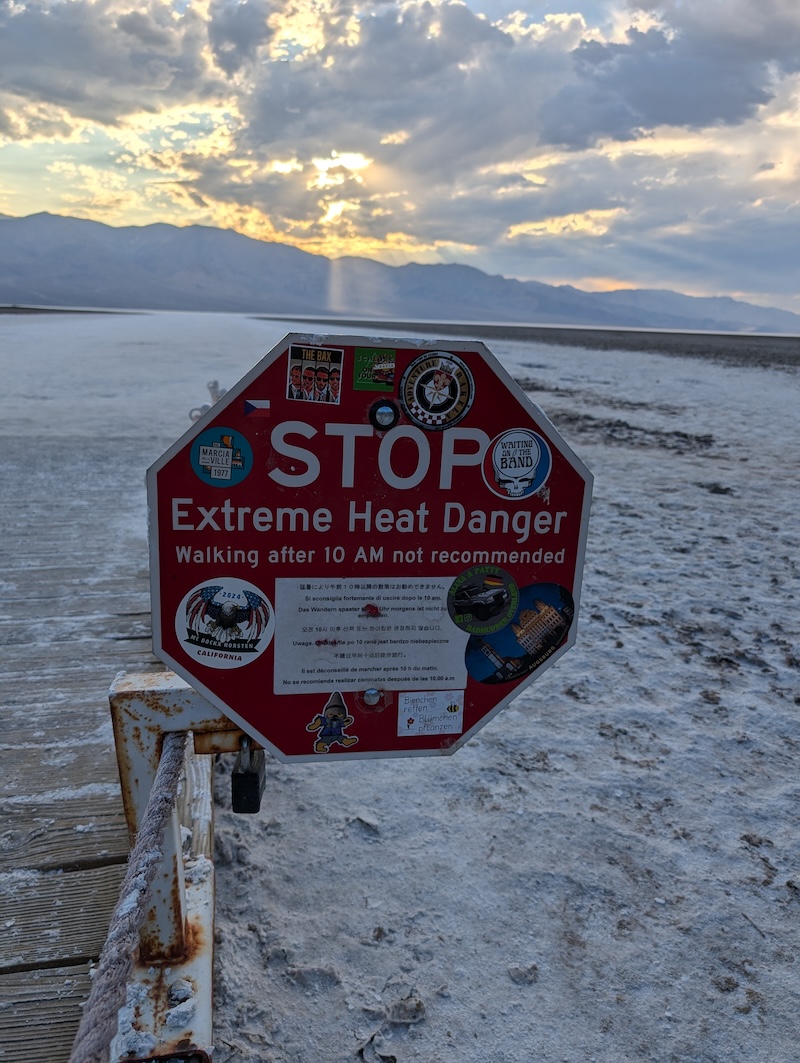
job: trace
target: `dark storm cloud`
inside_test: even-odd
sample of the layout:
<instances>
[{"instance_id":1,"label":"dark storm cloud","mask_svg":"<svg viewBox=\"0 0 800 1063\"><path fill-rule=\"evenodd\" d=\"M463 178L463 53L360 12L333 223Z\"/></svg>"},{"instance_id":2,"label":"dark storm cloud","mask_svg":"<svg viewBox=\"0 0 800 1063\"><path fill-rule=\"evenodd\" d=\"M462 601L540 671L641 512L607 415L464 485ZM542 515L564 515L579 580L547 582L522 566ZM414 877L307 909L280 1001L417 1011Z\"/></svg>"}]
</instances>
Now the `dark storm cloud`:
<instances>
[{"instance_id":1,"label":"dark storm cloud","mask_svg":"<svg viewBox=\"0 0 800 1063\"><path fill-rule=\"evenodd\" d=\"M642 4L629 5L657 16L662 23L643 32L631 26L623 43L583 40L573 52L574 79L552 96L542 109L539 131L543 142L581 150L605 138L621 141L632 140L663 124L698 130L718 125L736 125L751 117L772 98L775 76L800 70L800 6L793 0L768 0L757 6L743 0L689 5L669 0L646 9Z\"/></svg>"},{"instance_id":2,"label":"dark storm cloud","mask_svg":"<svg viewBox=\"0 0 800 1063\"><path fill-rule=\"evenodd\" d=\"M208 28L209 40L216 64L227 75L235 74L246 64L255 61L261 46L269 40L272 34L266 22L273 6L265 0L248 0L244 3L237 0L214 0L210 9L210 18Z\"/></svg>"},{"instance_id":3,"label":"dark storm cloud","mask_svg":"<svg viewBox=\"0 0 800 1063\"><path fill-rule=\"evenodd\" d=\"M262 160L296 158L306 167L314 157L328 158L332 152L359 152L375 162L366 186L347 182L336 190L336 197L367 200L360 221L374 236L392 231L403 208L397 197L409 196L418 205L434 200L443 205L455 194L486 183L478 172L512 156L526 157L536 145L536 110L540 99L563 81L567 67L561 30L535 45L536 62L531 62L532 44L518 41L458 3L385 8L361 20L358 44L332 30L323 48L297 62L272 63L259 68L239 105L245 120L237 138L237 149ZM287 187L307 183L308 173L294 172L281 180L295 210L299 199L305 202L303 217L319 216L320 192ZM212 189L223 198L239 194L223 171L224 186ZM275 210L272 181L267 195Z\"/></svg>"},{"instance_id":4,"label":"dark storm cloud","mask_svg":"<svg viewBox=\"0 0 800 1063\"><path fill-rule=\"evenodd\" d=\"M545 280L571 277L578 284L591 277L616 277L641 288L693 289L709 293L747 291L765 303L788 304L796 294L797 248L800 243L800 205L787 203L774 186L763 187L764 201L756 200L755 186L729 179L717 153L710 148L706 153L683 159L640 154L623 155L615 161L601 155L565 157L548 171L549 183L539 191L543 213L557 217L581 210L583 203L595 211L625 207L608 219L608 230L590 235L559 232L522 234L510 240L505 236L483 245L481 269L519 276L535 276ZM772 169L760 180L772 181Z\"/></svg>"},{"instance_id":5,"label":"dark storm cloud","mask_svg":"<svg viewBox=\"0 0 800 1063\"><path fill-rule=\"evenodd\" d=\"M141 108L153 111L225 90L236 96L245 121L240 140L242 148L304 155L336 149L362 152L407 172L425 172L433 180L453 180L458 170L516 156L544 143L579 150L605 139L628 141L664 124L695 129L744 121L772 98L776 76L800 69L800 5L794 0L707 0L703 5L664 0L649 9L658 22L645 31L631 27L623 41L588 40L577 15L572 28L551 22L535 33L504 30L456 2L379 5L363 16L349 0L314 10L323 45L288 63L268 59L263 48L271 39L270 14L280 17L287 8L275 0L212 0L207 19L189 5L179 17L169 5L151 0L132 9L118 0L27 0L0 5L0 91L31 101L66 106L74 115L110 123ZM404 144L387 147L380 142L399 129L407 134ZM350 20L358 18L359 38L353 41ZM245 71L241 86L230 80Z\"/></svg>"},{"instance_id":6,"label":"dark storm cloud","mask_svg":"<svg viewBox=\"0 0 800 1063\"><path fill-rule=\"evenodd\" d=\"M136 39L140 46L161 50L170 49L172 45L172 38L168 27L159 26L158 22L150 14L140 11L133 11L120 16L116 21L117 28L126 34Z\"/></svg>"},{"instance_id":7,"label":"dark storm cloud","mask_svg":"<svg viewBox=\"0 0 800 1063\"><path fill-rule=\"evenodd\" d=\"M629 8L653 14L681 39L707 49L712 60L749 63L777 63L783 70L794 71L800 70L800 7L795 0L708 0L701 3L688 3L683 0L660 0L653 4L644 4L639 0L629 0Z\"/></svg>"},{"instance_id":8,"label":"dark storm cloud","mask_svg":"<svg viewBox=\"0 0 800 1063\"><path fill-rule=\"evenodd\" d=\"M800 4L765 0L755 15L752 0L709 1L700 7L666 0L651 9L660 22L644 32L632 27L622 43L581 38L582 24L575 18L576 32L552 23L538 35L506 32L460 3L382 5L361 16L348 0L316 13L324 44L291 62L270 61L263 51L273 34L268 17L285 9L273 0L212 0L207 20L189 6L179 18L168 5L152 1L131 11L116 0L32 0L0 7L0 89L30 101L60 104L79 116L110 123L141 108L152 111L193 98L202 100L222 88L238 96L244 123L239 146L280 155L359 151L408 173L426 173L432 181L453 181L458 171L532 151L538 143L580 150L603 139L629 141L663 124L694 128L741 122L770 100L775 73L800 68ZM403 129L407 135L403 144L382 145L387 135ZM358 17L359 40L353 41L347 20ZM229 80L245 70L248 76L239 87Z\"/></svg>"},{"instance_id":9,"label":"dark storm cloud","mask_svg":"<svg viewBox=\"0 0 800 1063\"><path fill-rule=\"evenodd\" d=\"M325 144L337 139L341 150L364 150L365 144L347 144L349 128L351 139L358 136L376 150L383 135L401 128L419 129L436 123L439 113L450 123L464 121L471 102L461 94L470 92L472 63L490 92L491 67L504 62L512 45L511 39L461 5L448 4L437 6L425 4L400 11L392 8L361 19L358 45L332 33L323 49L299 62L274 64L262 71L260 80L245 104L249 142L278 143L307 138L321 150Z\"/></svg>"},{"instance_id":10,"label":"dark storm cloud","mask_svg":"<svg viewBox=\"0 0 800 1063\"><path fill-rule=\"evenodd\" d=\"M794 121L790 76L800 70L800 3L796 0L663 0L648 6L628 0L629 25L608 15L605 37L576 14L544 18L544 0L502 22L480 17L467 5L449 0L389 1L359 8L353 0L209 0L208 7L162 0L0 0L0 137L69 136L69 118L115 127L143 110L153 115L146 147L127 145L121 163L159 177L161 193L208 210L203 222L263 215L281 239L303 241L353 236L378 242L394 233L408 246L469 245L477 248L475 264L506 275L591 277L612 274L652 286L661 270L663 282L680 288L680 270L723 288L745 287L730 279L744 271L768 277L770 241L778 249L774 265L783 271L800 236L789 184L794 151L785 134ZM225 125L216 111L197 119L198 143L184 127L176 137L154 117L174 105L225 104ZM665 143L664 126L678 131Z\"/></svg>"},{"instance_id":11,"label":"dark storm cloud","mask_svg":"<svg viewBox=\"0 0 800 1063\"><path fill-rule=\"evenodd\" d=\"M66 107L74 117L114 124L120 117L142 111L155 111L172 104L207 98L216 85L209 73L204 55L207 37L205 22L189 9L177 20L173 18L170 9L159 3L144 4L132 12L110 0L72 0L68 3L40 1L0 6L0 93L35 104L40 103Z\"/></svg>"},{"instance_id":12,"label":"dark storm cloud","mask_svg":"<svg viewBox=\"0 0 800 1063\"><path fill-rule=\"evenodd\" d=\"M719 124L736 124L754 115L758 107L770 101L770 72L765 64L753 61L731 63L726 55L715 54L706 42L681 37L670 40L662 30L653 28L644 33L630 28L626 44L583 42L574 53L576 81L559 91L542 110L541 136L545 142L583 149L605 137L622 141L634 139L662 124L698 129Z\"/></svg>"},{"instance_id":13,"label":"dark storm cloud","mask_svg":"<svg viewBox=\"0 0 800 1063\"><path fill-rule=\"evenodd\" d=\"M243 188L228 166L198 160L197 188L203 195L241 204L244 198L269 214L273 224L316 222L318 232L329 200L359 201L358 230L379 238L398 228L398 223L411 225L406 196L418 203L444 198L453 182L474 180L474 168L495 162L522 133L529 147L531 114L519 105L554 61L544 59L536 73L521 66L512 38L459 4L422 4L400 10L390 6L360 20L357 45L349 35L346 6L337 7L338 20L329 22L324 46L295 62L274 62L254 67L239 104L244 121L236 136L236 151L267 164L272 160L298 159L300 168L281 174L260 172ZM315 183L318 172L312 160L349 152L363 154L376 162L367 187L344 168L329 167L330 188Z\"/></svg>"},{"instance_id":14,"label":"dark storm cloud","mask_svg":"<svg viewBox=\"0 0 800 1063\"><path fill-rule=\"evenodd\" d=\"M244 118L235 149L256 160L295 159L299 165L289 173L258 172L244 186L222 161L197 159L195 188L205 199L260 208L279 231L307 236L325 234L327 205L338 201L353 204L344 216L354 232L379 241L394 232L407 232L423 244L457 242L497 254L498 272L530 273L538 268L532 252L579 259L587 273L603 274L622 259L645 275L658 267L675 271L681 258L701 275L713 258L712 241L695 260L687 256L692 237L677 230L706 230L709 200L720 206L719 228L734 227L741 211L742 184L720 180L720 157L714 150L705 158L661 160L654 151L613 160L579 150L602 139L630 142L662 123L692 128L739 123L769 99L776 66L762 60L778 50L787 66L793 53L762 27L755 56L746 61L742 19L729 19L724 33L710 20L631 31L617 44L581 39L582 27L549 26L547 32L528 36L504 31L460 4L422 4L401 9L390 5L361 20L357 44L344 35L345 18L328 25L324 46L298 61L254 65L240 105ZM345 168L330 167L328 176L341 182L327 187L316 184L314 158L329 158L335 152L360 152L375 161L362 182ZM512 165L539 151L544 142L572 149L534 184ZM527 223L533 235L507 240L504 233ZM576 215L579 221L560 232L554 219ZM584 232L579 218L589 215Z\"/></svg>"}]
</instances>

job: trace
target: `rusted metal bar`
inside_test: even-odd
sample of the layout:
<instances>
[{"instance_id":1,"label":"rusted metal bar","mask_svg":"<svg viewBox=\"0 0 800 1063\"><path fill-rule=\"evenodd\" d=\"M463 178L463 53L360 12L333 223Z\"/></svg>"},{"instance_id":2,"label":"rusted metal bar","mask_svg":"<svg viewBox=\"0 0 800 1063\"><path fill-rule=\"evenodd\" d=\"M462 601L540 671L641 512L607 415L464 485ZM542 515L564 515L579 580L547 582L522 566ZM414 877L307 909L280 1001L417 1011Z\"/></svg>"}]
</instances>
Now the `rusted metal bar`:
<instances>
[{"instance_id":1,"label":"rusted metal bar","mask_svg":"<svg viewBox=\"0 0 800 1063\"><path fill-rule=\"evenodd\" d=\"M152 904L141 933L139 952L127 993L127 1003L119 1012L119 1031L111 1047L111 1061L191 1060L204 1061L211 1059L214 875L210 849L214 837L210 823L191 834L188 849L183 845L177 808L168 826L151 897ZM136 837L158 766L165 733L191 730L196 740L202 736L203 753L215 752L214 739L218 734L223 748L240 732L188 684L171 672L132 675L119 673L109 692L124 810L132 844ZM211 818L211 760L189 751L184 771L193 788L189 819Z\"/></svg>"}]
</instances>

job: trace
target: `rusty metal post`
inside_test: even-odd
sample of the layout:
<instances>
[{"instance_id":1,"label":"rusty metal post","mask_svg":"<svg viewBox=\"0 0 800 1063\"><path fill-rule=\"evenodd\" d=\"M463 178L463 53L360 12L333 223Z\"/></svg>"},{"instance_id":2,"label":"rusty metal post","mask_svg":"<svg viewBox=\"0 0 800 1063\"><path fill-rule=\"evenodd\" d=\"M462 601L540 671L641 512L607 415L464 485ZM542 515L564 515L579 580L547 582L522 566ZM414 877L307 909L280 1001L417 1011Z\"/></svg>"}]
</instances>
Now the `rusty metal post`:
<instances>
[{"instance_id":1,"label":"rusty metal post","mask_svg":"<svg viewBox=\"0 0 800 1063\"><path fill-rule=\"evenodd\" d=\"M127 1004L120 1010L118 1034L111 1046L111 1061L134 1058L211 1060L211 1049L214 879L212 857L213 831L211 825L211 760L188 751L184 769L191 791L187 796L196 806L185 826L195 833L187 847L182 843L181 824L177 808L173 813L162 847L161 866L153 885L152 904L141 932L139 952L128 987ZM173 672L117 675L109 694L123 802L131 843L135 840L158 767L165 733L180 731L193 732L197 754L237 748L242 732Z\"/></svg>"}]
</instances>

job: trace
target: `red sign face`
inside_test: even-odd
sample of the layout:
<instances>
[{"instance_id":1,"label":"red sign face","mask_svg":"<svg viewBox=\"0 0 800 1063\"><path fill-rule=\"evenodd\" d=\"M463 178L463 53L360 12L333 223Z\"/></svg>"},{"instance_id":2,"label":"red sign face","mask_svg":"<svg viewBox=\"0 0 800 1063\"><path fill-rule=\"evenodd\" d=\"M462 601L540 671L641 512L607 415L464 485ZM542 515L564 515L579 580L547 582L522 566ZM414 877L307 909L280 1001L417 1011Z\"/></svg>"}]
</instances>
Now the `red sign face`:
<instances>
[{"instance_id":1,"label":"red sign face","mask_svg":"<svg viewBox=\"0 0 800 1063\"><path fill-rule=\"evenodd\" d=\"M544 417L481 343L448 342L438 346L352 337L288 335L148 471L154 652L244 730L282 757L308 760L334 756L392 756L452 752L573 644L592 477Z\"/></svg>"}]
</instances>

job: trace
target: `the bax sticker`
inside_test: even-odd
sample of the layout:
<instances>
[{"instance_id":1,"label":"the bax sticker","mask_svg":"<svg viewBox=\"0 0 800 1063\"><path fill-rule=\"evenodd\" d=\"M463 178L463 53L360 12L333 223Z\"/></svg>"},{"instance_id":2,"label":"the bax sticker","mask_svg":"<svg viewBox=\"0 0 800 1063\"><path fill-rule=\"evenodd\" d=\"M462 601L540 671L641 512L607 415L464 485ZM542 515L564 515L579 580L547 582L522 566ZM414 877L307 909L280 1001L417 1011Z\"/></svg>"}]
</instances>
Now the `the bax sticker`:
<instances>
[{"instance_id":1,"label":"the bax sticker","mask_svg":"<svg viewBox=\"0 0 800 1063\"><path fill-rule=\"evenodd\" d=\"M289 352L288 367L287 398L300 401L335 404L339 404L341 397L341 376L344 352L340 349L331 349L313 346L291 345Z\"/></svg>"}]
</instances>

